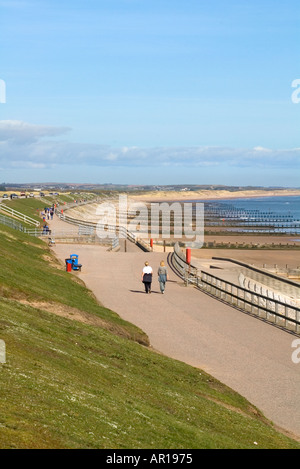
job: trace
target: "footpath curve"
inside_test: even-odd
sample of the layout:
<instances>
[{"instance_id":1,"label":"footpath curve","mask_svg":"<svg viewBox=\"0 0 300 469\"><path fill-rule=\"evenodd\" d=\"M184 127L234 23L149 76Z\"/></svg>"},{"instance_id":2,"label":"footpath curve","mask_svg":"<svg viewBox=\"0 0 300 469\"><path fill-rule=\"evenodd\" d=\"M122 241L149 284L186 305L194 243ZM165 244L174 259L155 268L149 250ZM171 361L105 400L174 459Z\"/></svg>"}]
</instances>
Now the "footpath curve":
<instances>
[{"instance_id":1,"label":"footpath curve","mask_svg":"<svg viewBox=\"0 0 300 469\"><path fill-rule=\"evenodd\" d=\"M63 261L72 253L78 254L83 270L77 274L95 295L100 303L119 314L123 318L141 328L148 336L152 347L159 352L193 366L204 370L245 397L265 414L276 425L300 438L300 364L295 364L292 360L292 343L297 337L233 308L191 287L185 287L181 279L169 268L170 280L167 284L166 291L162 296L155 274L150 296L145 294L141 280L141 272L145 261L148 260L155 273L162 258L168 263L168 253L144 252L134 249L123 252L108 252L104 246L58 244L53 246L53 250L57 257ZM54 229L64 222L55 218L51 224Z\"/></svg>"}]
</instances>

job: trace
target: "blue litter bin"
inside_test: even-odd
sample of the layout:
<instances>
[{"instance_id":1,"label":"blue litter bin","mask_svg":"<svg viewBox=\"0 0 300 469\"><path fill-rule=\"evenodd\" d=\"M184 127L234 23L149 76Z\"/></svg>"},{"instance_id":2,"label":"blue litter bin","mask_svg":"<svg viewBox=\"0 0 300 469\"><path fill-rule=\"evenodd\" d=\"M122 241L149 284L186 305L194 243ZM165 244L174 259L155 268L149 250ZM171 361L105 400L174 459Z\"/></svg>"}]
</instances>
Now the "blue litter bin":
<instances>
[{"instance_id":1,"label":"blue litter bin","mask_svg":"<svg viewBox=\"0 0 300 469\"><path fill-rule=\"evenodd\" d=\"M82 265L80 263L79 265L78 259L78 255L76 254L71 254L70 257L70 259L72 263L72 269L75 270L81 270Z\"/></svg>"}]
</instances>

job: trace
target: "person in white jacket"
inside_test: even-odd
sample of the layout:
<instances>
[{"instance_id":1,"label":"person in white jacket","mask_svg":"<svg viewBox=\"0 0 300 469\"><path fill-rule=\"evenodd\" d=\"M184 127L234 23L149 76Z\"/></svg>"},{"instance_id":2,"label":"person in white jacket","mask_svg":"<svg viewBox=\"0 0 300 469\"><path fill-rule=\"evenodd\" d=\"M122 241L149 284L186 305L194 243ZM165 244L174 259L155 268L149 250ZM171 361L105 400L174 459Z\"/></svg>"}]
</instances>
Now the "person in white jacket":
<instances>
[{"instance_id":1,"label":"person in white jacket","mask_svg":"<svg viewBox=\"0 0 300 469\"><path fill-rule=\"evenodd\" d=\"M151 287L153 271L152 267L151 267L147 261L146 260L142 273L142 281L144 284L146 293L149 294L151 293Z\"/></svg>"}]
</instances>

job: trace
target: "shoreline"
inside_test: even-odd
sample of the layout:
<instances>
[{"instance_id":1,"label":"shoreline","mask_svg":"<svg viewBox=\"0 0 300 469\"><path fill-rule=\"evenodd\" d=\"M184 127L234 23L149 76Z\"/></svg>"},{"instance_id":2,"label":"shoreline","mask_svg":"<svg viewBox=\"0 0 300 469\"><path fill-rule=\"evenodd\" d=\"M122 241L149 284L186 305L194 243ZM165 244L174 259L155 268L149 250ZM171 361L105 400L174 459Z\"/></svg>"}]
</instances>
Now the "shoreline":
<instances>
[{"instance_id":1,"label":"shoreline","mask_svg":"<svg viewBox=\"0 0 300 469\"><path fill-rule=\"evenodd\" d=\"M239 191L235 192L225 191L186 191L185 193L174 191L153 191L143 194L129 196L134 200L149 202L157 202L176 201L180 202L205 201L233 200L242 199L248 199L264 197L295 197L300 196L300 190L285 190L261 191Z\"/></svg>"}]
</instances>

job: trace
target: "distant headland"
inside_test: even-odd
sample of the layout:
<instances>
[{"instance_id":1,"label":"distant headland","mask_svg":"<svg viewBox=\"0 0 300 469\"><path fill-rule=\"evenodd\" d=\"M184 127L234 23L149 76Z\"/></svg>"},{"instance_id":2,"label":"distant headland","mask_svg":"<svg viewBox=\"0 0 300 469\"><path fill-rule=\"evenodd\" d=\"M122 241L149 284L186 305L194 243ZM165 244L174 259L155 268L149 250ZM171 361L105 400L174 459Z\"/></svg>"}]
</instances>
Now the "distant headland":
<instances>
[{"instance_id":1,"label":"distant headland","mask_svg":"<svg viewBox=\"0 0 300 469\"><path fill-rule=\"evenodd\" d=\"M90 191L102 193L128 193L133 197L143 201L178 200L206 200L229 199L261 197L286 196L300 196L300 188L274 187L250 186L203 185L188 184L164 185L144 185L124 184L102 183L56 183L58 182L36 183L2 183L1 190L19 190L30 191L35 190L44 191Z\"/></svg>"}]
</instances>

